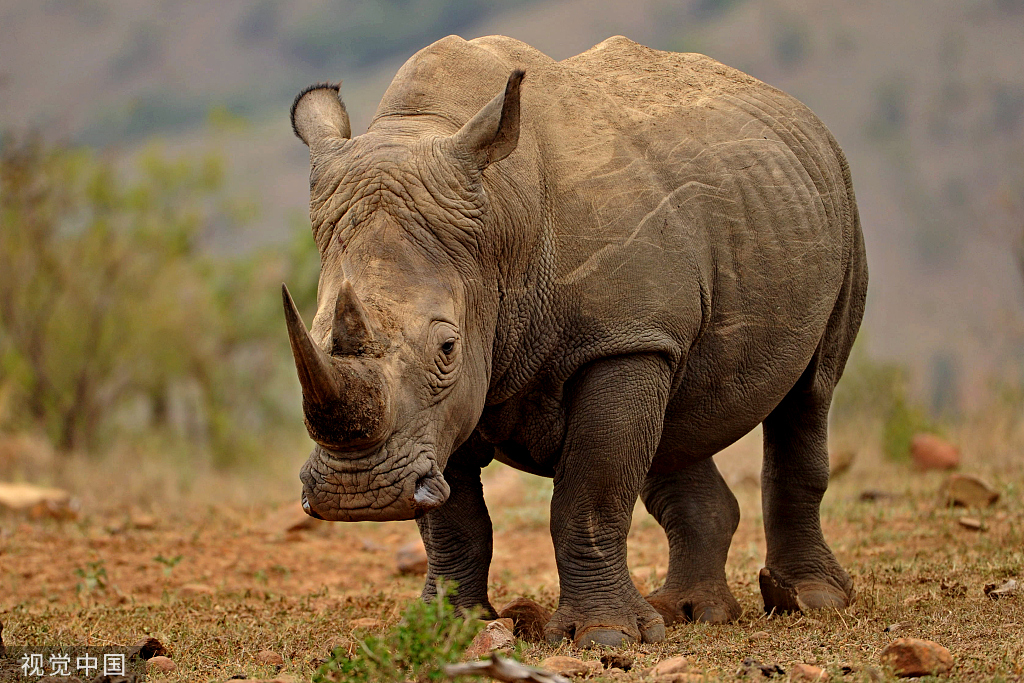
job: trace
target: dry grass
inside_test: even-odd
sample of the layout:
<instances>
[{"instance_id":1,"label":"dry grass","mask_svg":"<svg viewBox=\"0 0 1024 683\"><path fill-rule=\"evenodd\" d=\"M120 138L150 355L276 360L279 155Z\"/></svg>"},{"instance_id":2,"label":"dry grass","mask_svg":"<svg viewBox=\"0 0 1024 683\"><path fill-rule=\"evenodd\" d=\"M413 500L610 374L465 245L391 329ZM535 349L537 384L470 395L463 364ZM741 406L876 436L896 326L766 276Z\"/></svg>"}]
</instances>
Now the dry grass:
<instances>
[{"instance_id":1,"label":"dry grass","mask_svg":"<svg viewBox=\"0 0 1024 683\"><path fill-rule=\"evenodd\" d=\"M72 523L0 516L0 615L7 644L132 644L149 633L167 644L179 669L165 680L224 680L236 675L267 676L275 672L255 661L255 653L268 648L285 656L284 671L306 681L334 646L353 646L353 619L377 618L380 629L396 623L404 607L419 594L421 578L396 575L394 550L417 536L414 523L323 525L291 534L267 529L267 516L294 494L294 453L272 477L204 475L140 464L140 474L121 484L113 473L127 468L89 470L80 463L64 469L63 482L77 481L84 501L82 518ZM989 429L956 435L967 446L962 470L987 476L1003 493L996 506L969 514L982 520L984 531L969 531L956 523L963 510L942 508L936 495L945 476L883 461L872 448L862 446L852 469L832 485L823 506L826 536L858 585L858 600L844 611L765 617L755 579L764 551L757 480L758 435L749 436L718 459L740 502L744 516L730 552L728 581L745 611L742 619L728 626L687 625L671 628L666 643L632 648L638 664L629 674L607 675L622 680L641 680L641 670L666 656L684 654L710 680L732 680L745 656L784 667L803 661L826 668L837 681L890 679L879 663L879 651L895 637L910 636L935 640L950 648L957 664L950 681L1024 680L1024 595L995 602L983 595L983 585L1011 577L1024 580L1024 468L1011 445ZM493 466L484 477L496 532L491 598L495 605L523 594L554 608L558 585L546 522L550 482ZM659 528L640 506L630 536L630 561L638 584L647 591L656 586L666 567L666 543ZM599 653L525 644L525 659L535 662L557 652L592 659ZM858 495L867 488L887 491L896 497L879 502L861 502ZM140 512L156 512L154 529L135 528Z\"/></svg>"}]
</instances>

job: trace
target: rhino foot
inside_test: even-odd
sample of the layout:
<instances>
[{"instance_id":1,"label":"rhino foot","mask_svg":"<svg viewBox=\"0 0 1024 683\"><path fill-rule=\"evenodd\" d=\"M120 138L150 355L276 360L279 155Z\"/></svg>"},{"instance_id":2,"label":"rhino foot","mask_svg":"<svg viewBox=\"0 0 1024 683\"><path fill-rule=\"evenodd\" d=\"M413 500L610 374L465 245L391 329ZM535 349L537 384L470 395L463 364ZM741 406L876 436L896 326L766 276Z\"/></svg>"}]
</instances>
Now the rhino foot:
<instances>
[{"instance_id":1,"label":"rhino foot","mask_svg":"<svg viewBox=\"0 0 1024 683\"><path fill-rule=\"evenodd\" d=\"M661 614L666 626L689 622L701 622L715 624L722 624L734 621L740 617L742 609L727 586L716 584L712 586L700 586L687 590L675 590L662 588L647 596L647 601Z\"/></svg>"},{"instance_id":2,"label":"rhino foot","mask_svg":"<svg viewBox=\"0 0 1024 683\"><path fill-rule=\"evenodd\" d=\"M759 574L759 582L766 612L776 611L780 612L805 611L827 608L843 609L853 603L854 593L852 581L845 571L838 567L833 576L807 578L791 582L784 579L779 572L763 566Z\"/></svg>"},{"instance_id":3,"label":"rhino foot","mask_svg":"<svg viewBox=\"0 0 1024 683\"><path fill-rule=\"evenodd\" d=\"M645 603L646 609L626 612L616 618L606 614L600 615L604 618L588 619L575 618L571 610L559 608L544 629L545 640L550 644L556 645L564 639L572 640L577 647L586 648L597 646L605 646L618 647L639 642L654 643L664 641L666 634L665 626L660 615Z\"/></svg>"}]
</instances>

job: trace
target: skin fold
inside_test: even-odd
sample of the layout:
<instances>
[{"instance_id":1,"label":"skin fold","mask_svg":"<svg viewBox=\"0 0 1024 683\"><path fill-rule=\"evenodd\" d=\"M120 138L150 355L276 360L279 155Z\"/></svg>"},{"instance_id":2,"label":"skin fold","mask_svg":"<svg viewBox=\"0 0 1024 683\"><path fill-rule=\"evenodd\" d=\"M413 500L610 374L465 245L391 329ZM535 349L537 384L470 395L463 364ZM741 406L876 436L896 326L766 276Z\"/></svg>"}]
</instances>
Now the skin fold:
<instances>
[{"instance_id":1,"label":"skin fold","mask_svg":"<svg viewBox=\"0 0 1024 683\"><path fill-rule=\"evenodd\" d=\"M366 133L354 137L336 85L313 86L296 97L292 126L311 152L310 214L321 261L317 314L307 332L285 289L286 316L314 450L300 475L307 513L336 521L417 519L430 561L423 598L431 599L439 576L459 581L456 604L492 610L486 591L492 539L479 470L493 460L554 480L550 525L560 580L559 605L545 631L549 640L571 639L580 645L661 641L667 624L692 620L726 622L741 612L726 583L724 566L740 510L710 457L762 423L764 432L763 499L767 555L759 580L767 611L844 607L854 598L853 584L822 537L818 508L828 480L827 418L830 401L862 319L867 283L865 252L848 165L830 132L804 105L770 86L701 55L660 52L617 36L560 63L513 39L495 36L466 41L452 35L421 50L398 71ZM665 585L645 598L636 591L626 565L626 536L638 496L667 532L670 564Z\"/></svg>"}]
</instances>

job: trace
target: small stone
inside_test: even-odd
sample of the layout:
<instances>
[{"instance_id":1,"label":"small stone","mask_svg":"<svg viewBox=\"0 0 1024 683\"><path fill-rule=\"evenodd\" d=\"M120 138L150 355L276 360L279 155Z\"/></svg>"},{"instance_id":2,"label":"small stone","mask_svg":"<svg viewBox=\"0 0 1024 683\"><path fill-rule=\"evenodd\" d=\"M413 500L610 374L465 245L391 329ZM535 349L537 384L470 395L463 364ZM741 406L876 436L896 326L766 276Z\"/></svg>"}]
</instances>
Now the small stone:
<instances>
[{"instance_id":1,"label":"small stone","mask_svg":"<svg viewBox=\"0 0 1024 683\"><path fill-rule=\"evenodd\" d=\"M150 530L156 527L157 522L156 518L152 515L141 513L130 516L130 522L133 527L140 530Z\"/></svg>"},{"instance_id":2,"label":"small stone","mask_svg":"<svg viewBox=\"0 0 1024 683\"><path fill-rule=\"evenodd\" d=\"M689 662L684 656L677 656L659 661L651 670L651 675L657 677L673 674L685 673L689 671Z\"/></svg>"},{"instance_id":3,"label":"small stone","mask_svg":"<svg viewBox=\"0 0 1024 683\"><path fill-rule=\"evenodd\" d=\"M912 458L917 466L922 470L935 469L951 469L957 467L960 463L960 454L958 448L936 435L924 433L918 433L912 438L910 450Z\"/></svg>"},{"instance_id":4,"label":"small stone","mask_svg":"<svg viewBox=\"0 0 1024 683\"><path fill-rule=\"evenodd\" d=\"M137 656L143 660L148 660L157 656L166 656L169 654L165 647L158 639L152 637L148 637L138 641L134 646L138 651Z\"/></svg>"},{"instance_id":5,"label":"small stone","mask_svg":"<svg viewBox=\"0 0 1024 683\"><path fill-rule=\"evenodd\" d=\"M966 529L974 531L980 531L984 529L980 519L969 517L960 517L957 521L960 526Z\"/></svg>"},{"instance_id":6,"label":"small stone","mask_svg":"<svg viewBox=\"0 0 1024 683\"><path fill-rule=\"evenodd\" d=\"M827 672L819 667L804 663L798 663L793 665L790 671L790 679L794 681L825 681L829 680L829 676Z\"/></svg>"},{"instance_id":7,"label":"small stone","mask_svg":"<svg viewBox=\"0 0 1024 683\"><path fill-rule=\"evenodd\" d=\"M178 595L183 598L197 598L205 596L210 596L215 593L215 589L205 584L193 583L182 585L178 590Z\"/></svg>"},{"instance_id":8,"label":"small stone","mask_svg":"<svg viewBox=\"0 0 1024 683\"><path fill-rule=\"evenodd\" d=\"M553 656L545 659L541 662L541 668L568 677L586 676L592 670L586 663L579 659L573 657L563 656Z\"/></svg>"},{"instance_id":9,"label":"small stone","mask_svg":"<svg viewBox=\"0 0 1024 683\"><path fill-rule=\"evenodd\" d=\"M369 538L361 538L359 542L362 550L366 552L373 552L373 553L386 551L387 547Z\"/></svg>"},{"instance_id":10,"label":"small stone","mask_svg":"<svg viewBox=\"0 0 1024 683\"><path fill-rule=\"evenodd\" d=\"M655 683L703 683L708 680L704 674L692 672L687 672L683 673L666 674L652 678Z\"/></svg>"},{"instance_id":11,"label":"small stone","mask_svg":"<svg viewBox=\"0 0 1024 683\"><path fill-rule=\"evenodd\" d=\"M381 624L381 620L371 617L363 617L354 619L349 622L351 629L375 630L380 628Z\"/></svg>"},{"instance_id":12,"label":"small stone","mask_svg":"<svg viewBox=\"0 0 1024 683\"><path fill-rule=\"evenodd\" d=\"M258 652L255 657L258 662L263 665L280 667L284 665L284 660L282 656L275 652L267 650L263 650Z\"/></svg>"},{"instance_id":13,"label":"small stone","mask_svg":"<svg viewBox=\"0 0 1024 683\"><path fill-rule=\"evenodd\" d=\"M752 677L756 679L760 677L771 678L777 676L784 676L786 671L776 664L765 664L758 660L748 657L743 660L740 669L735 673L739 677Z\"/></svg>"},{"instance_id":14,"label":"small stone","mask_svg":"<svg viewBox=\"0 0 1024 683\"><path fill-rule=\"evenodd\" d=\"M312 528L322 521L308 515L303 508L300 502L295 502L280 507L271 513L267 517L259 526L259 530L267 534L275 535L292 533Z\"/></svg>"},{"instance_id":15,"label":"small stone","mask_svg":"<svg viewBox=\"0 0 1024 683\"><path fill-rule=\"evenodd\" d=\"M497 650L514 646L515 640L512 630L506 622L511 620L503 619L489 622L485 628L478 633L464 653L464 659L475 659Z\"/></svg>"},{"instance_id":16,"label":"small stone","mask_svg":"<svg viewBox=\"0 0 1024 683\"><path fill-rule=\"evenodd\" d=\"M989 507L999 499L1000 494L984 481L971 475L956 474L949 477L944 486L945 505L950 506L973 507L980 508Z\"/></svg>"},{"instance_id":17,"label":"small stone","mask_svg":"<svg viewBox=\"0 0 1024 683\"><path fill-rule=\"evenodd\" d=\"M422 540L419 539L402 546L397 552L396 557L396 566L399 574L408 575L426 575L428 568L428 558Z\"/></svg>"},{"instance_id":18,"label":"small stone","mask_svg":"<svg viewBox=\"0 0 1024 683\"><path fill-rule=\"evenodd\" d=\"M1014 579L1009 579L1001 584L992 583L988 584L984 587L984 594L990 598L996 600L1013 596L1019 591L1018 582Z\"/></svg>"},{"instance_id":19,"label":"small stone","mask_svg":"<svg viewBox=\"0 0 1024 683\"><path fill-rule=\"evenodd\" d=\"M633 657L624 653L618 652L607 652L601 656L600 660L605 669L620 669L624 671L628 671L633 667L634 661Z\"/></svg>"},{"instance_id":20,"label":"small stone","mask_svg":"<svg viewBox=\"0 0 1024 683\"><path fill-rule=\"evenodd\" d=\"M882 664L891 667L896 675L900 677L914 677L947 673L952 669L953 661L948 649L932 641L912 638L899 638L888 645L881 653L880 660Z\"/></svg>"},{"instance_id":21,"label":"small stone","mask_svg":"<svg viewBox=\"0 0 1024 683\"><path fill-rule=\"evenodd\" d=\"M877 502L894 500L899 497L898 495L893 493L875 489L868 489L861 492L858 499L863 502Z\"/></svg>"},{"instance_id":22,"label":"small stone","mask_svg":"<svg viewBox=\"0 0 1024 683\"><path fill-rule=\"evenodd\" d=\"M531 643L544 642L544 626L551 620L551 612L532 600L524 597L519 597L509 602L498 611L498 618L511 618L514 624L513 632L518 638Z\"/></svg>"},{"instance_id":23,"label":"small stone","mask_svg":"<svg viewBox=\"0 0 1024 683\"><path fill-rule=\"evenodd\" d=\"M175 671L177 667L173 660L165 656L154 656L147 661L147 669L164 673L169 673Z\"/></svg>"},{"instance_id":24,"label":"small stone","mask_svg":"<svg viewBox=\"0 0 1024 683\"><path fill-rule=\"evenodd\" d=\"M834 451L829 454L829 466L830 464L829 476L830 480L840 476L850 469L856 457L856 452L851 450Z\"/></svg>"},{"instance_id":25,"label":"small stone","mask_svg":"<svg viewBox=\"0 0 1024 683\"><path fill-rule=\"evenodd\" d=\"M749 642L754 642L769 639L770 635L767 631L759 631L751 634L748 638Z\"/></svg>"}]
</instances>

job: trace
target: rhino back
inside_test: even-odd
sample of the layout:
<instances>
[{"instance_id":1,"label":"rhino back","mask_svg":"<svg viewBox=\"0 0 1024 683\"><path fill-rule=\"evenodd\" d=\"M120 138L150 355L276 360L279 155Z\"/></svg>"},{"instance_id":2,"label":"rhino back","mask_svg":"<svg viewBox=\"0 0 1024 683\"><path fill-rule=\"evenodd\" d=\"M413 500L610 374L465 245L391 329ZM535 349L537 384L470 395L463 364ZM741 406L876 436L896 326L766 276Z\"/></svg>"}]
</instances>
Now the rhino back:
<instances>
[{"instance_id":1,"label":"rhino back","mask_svg":"<svg viewBox=\"0 0 1024 683\"><path fill-rule=\"evenodd\" d=\"M705 396L723 411L740 412L751 428L779 401L810 361L836 301L855 240L855 223L843 157L825 126L799 101L749 76L702 55L661 52L616 36L577 56L557 62L513 38L491 37L468 41L451 36L421 51L402 68L378 109L374 126L393 116L434 112L455 130L499 91L512 68L525 68L520 145L515 154L531 160L486 170L485 177L517 172L516 186L535 188L538 211L523 211L509 230L538 237L536 285L543 293L529 324L545 330L543 347L517 345L505 364L540 363L549 375L545 392L551 392L583 363L605 355L649 351L660 353L679 365L675 388L692 397ZM518 391L530 373L516 372L517 384L496 390L503 398ZM754 397L748 387L763 388Z\"/></svg>"}]
</instances>

